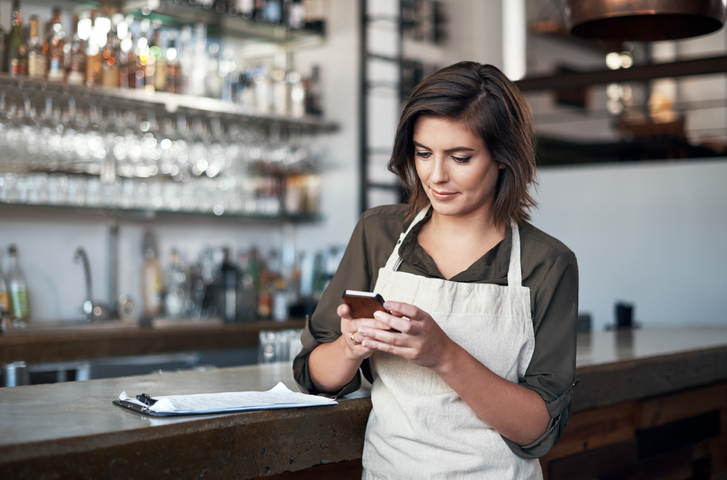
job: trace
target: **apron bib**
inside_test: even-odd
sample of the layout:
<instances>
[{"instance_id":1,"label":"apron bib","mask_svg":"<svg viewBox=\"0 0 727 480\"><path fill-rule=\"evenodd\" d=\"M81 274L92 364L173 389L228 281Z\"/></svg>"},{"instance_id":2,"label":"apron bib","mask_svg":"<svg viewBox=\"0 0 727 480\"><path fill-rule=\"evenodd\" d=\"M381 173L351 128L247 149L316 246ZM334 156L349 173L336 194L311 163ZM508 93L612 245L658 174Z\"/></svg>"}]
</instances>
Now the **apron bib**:
<instances>
[{"instance_id":1,"label":"apron bib","mask_svg":"<svg viewBox=\"0 0 727 480\"><path fill-rule=\"evenodd\" d=\"M479 479L542 479L539 461L520 458L510 450L497 432L478 417L440 376L429 369L418 366L399 356L377 351L369 358L374 380L371 393L373 407L367 425L362 462L364 468L363 479L423 479L446 478ZM410 303L428 312L448 336L496 374L513 382L524 376L534 351L534 335L531 317L529 288L522 286L522 277L519 229L516 223L512 223L512 246L507 286L457 282L425 277L397 271L400 264L399 247L414 225L421 221L426 213L426 209L419 213L407 231L402 234L385 267L381 268L374 290L386 299Z\"/></svg>"}]
</instances>

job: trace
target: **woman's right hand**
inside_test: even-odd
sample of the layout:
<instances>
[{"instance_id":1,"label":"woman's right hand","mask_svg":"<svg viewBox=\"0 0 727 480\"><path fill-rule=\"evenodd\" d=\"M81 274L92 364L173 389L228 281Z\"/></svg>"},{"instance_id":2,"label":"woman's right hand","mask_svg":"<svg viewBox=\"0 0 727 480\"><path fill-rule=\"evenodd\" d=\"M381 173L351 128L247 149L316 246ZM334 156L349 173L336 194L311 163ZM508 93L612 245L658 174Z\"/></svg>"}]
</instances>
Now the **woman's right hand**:
<instances>
[{"instance_id":1,"label":"woman's right hand","mask_svg":"<svg viewBox=\"0 0 727 480\"><path fill-rule=\"evenodd\" d=\"M390 330L386 324L372 318L364 319L355 319L351 317L350 307L343 302L337 309L337 313L341 319L341 337L346 347L346 352L350 358L361 361L368 358L375 350L362 346L363 336L357 332L362 327L374 329Z\"/></svg>"}]
</instances>

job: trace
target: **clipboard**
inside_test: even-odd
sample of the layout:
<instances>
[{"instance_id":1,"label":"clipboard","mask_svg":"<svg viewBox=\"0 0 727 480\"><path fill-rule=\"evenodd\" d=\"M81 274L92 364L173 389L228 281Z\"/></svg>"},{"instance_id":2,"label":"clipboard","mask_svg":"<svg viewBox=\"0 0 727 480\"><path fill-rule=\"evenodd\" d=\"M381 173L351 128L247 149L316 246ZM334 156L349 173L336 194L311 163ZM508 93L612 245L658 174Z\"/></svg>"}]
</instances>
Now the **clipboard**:
<instances>
[{"instance_id":1,"label":"clipboard","mask_svg":"<svg viewBox=\"0 0 727 480\"><path fill-rule=\"evenodd\" d=\"M338 403L335 399L327 397L306 394L292 391L280 381L276 386L265 392L254 391L158 396L154 398L146 394L130 397L123 391L118 399L112 400L114 405L145 415L160 417L187 415L203 415L263 410L335 405Z\"/></svg>"},{"instance_id":2,"label":"clipboard","mask_svg":"<svg viewBox=\"0 0 727 480\"><path fill-rule=\"evenodd\" d=\"M188 415L190 414L185 414L169 412L155 412L150 410L148 406L143 406L127 401L117 399L112 401L112 403L120 407L134 411L143 414L151 416L159 417L163 417L184 415Z\"/></svg>"}]
</instances>

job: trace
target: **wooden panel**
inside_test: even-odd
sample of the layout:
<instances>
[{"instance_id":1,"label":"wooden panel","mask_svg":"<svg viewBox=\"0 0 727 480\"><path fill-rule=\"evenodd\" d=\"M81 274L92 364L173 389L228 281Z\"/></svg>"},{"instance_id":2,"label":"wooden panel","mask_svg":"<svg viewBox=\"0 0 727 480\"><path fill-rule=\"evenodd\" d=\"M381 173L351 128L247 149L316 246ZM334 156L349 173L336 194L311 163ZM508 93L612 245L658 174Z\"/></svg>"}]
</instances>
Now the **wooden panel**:
<instances>
[{"instance_id":1,"label":"wooden panel","mask_svg":"<svg viewBox=\"0 0 727 480\"><path fill-rule=\"evenodd\" d=\"M553 460L547 466L548 478L554 480L572 480L595 479L613 470L614 466L635 464L637 460L637 443L635 438L627 441L578 454Z\"/></svg>"},{"instance_id":2,"label":"wooden panel","mask_svg":"<svg viewBox=\"0 0 727 480\"><path fill-rule=\"evenodd\" d=\"M598 476L599 480L635 480L672 478L682 480L692 479L693 475L693 470L691 462L694 455L692 448L686 448L667 455L652 458L648 460L636 462L632 464L622 463L617 461L613 464L608 472Z\"/></svg>"},{"instance_id":3,"label":"wooden panel","mask_svg":"<svg viewBox=\"0 0 727 480\"><path fill-rule=\"evenodd\" d=\"M712 458L712 462L711 466L713 478L727 478L727 406L720 411L720 419L721 423L720 428L720 436L717 438L711 439L709 443L709 451ZM722 385L727 389L727 384Z\"/></svg>"},{"instance_id":4,"label":"wooden panel","mask_svg":"<svg viewBox=\"0 0 727 480\"><path fill-rule=\"evenodd\" d=\"M685 418L690 417L710 411L723 409L727 407L727 384L723 383L702 388L692 389L674 394L661 395L641 402L635 428L642 429L651 428Z\"/></svg>"},{"instance_id":5,"label":"wooden panel","mask_svg":"<svg viewBox=\"0 0 727 480\"><path fill-rule=\"evenodd\" d=\"M549 460L579 453L630 439L634 437L635 428L634 423L634 418L637 405L636 402L627 402L613 406L576 412L565 429L560 440L544 459Z\"/></svg>"},{"instance_id":6,"label":"wooden panel","mask_svg":"<svg viewBox=\"0 0 727 480\"><path fill-rule=\"evenodd\" d=\"M337 480L360 479L362 474L362 466L361 459L352 460L322 465L317 465L302 471L292 472L288 472L281 474L263 477L258 477L268 480Z\"/></svg>"}]
</instances>

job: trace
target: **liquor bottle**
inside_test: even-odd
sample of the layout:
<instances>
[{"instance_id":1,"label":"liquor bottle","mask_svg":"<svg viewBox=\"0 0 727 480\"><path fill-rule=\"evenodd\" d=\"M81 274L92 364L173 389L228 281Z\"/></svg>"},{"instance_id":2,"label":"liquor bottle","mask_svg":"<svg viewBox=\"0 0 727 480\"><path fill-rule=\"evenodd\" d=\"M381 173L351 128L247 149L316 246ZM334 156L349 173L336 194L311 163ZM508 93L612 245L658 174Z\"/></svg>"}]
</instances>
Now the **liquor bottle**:
<instances>
[{"instance_id":1,"label":"liquor bottle","mask_svg":"<svg viewBox=\"0 0 727 480\"><path fill-rule=\"evenodd\" d=\"M14 0L12 11L12 25L10 33L7 38L6 49L6 65L5 70L14 76L23 76L27 75L27 46L23 37L23 32L20 5L19 0Z\"/></svg>"},{"instance_id":2,"label":"liquor bottle","mask_svg":"<svg viewBox=\"0 0 727 480\"><path fill-rule=\"evenodd\" d=\"M249 19L253 18L255 9L255 0L235 0L237 5L237 9L240 15L245 19Z\"/></svg>"},{"instance_id":3,"label":"liquor bottle","mask_svg":"<svg viewBox=\"0 0 727 480\"><path fill-rule=\"evenodd\" d=\"M230 256L229 247L224 247L224 259L220 269L220 287L219 291L220 297L220 301L218 311L221 312L223 319L226 323L232 323L237 321L238 313L239 294L238 290L239 284L239 272L237 267L232 261Z\"/></svg>"},{"instance_id":4,"label":"liquor bottle","mask_svg":"<svg viewBox=\"0 0 727 480\"><path fill-rule=\"evenodd\" d=\"M73 33L71 39L69 53L69 57L67 64L67 73L66 77L68 85L82 85L85 83L86 61L86 41L81 38L79 34L79 19L78 15L73 15Z\"/></svg>"},{"instance_id":5,"label":"liquor bottle","mask_svg":"<svg viewBox=\"0 0 727 480\"><path fill-rule=\"evenodd\" d=\"M135 89L140 90L153 89L153 83L147 83L147 68L151 55L148 36L151 23L145 19L140 22L135 23L132 35L134 39L134 45L133 49L135 56L135 65L134 69L135 75Z\"/></svg>"},{"instance_id":6,"label":"liquor bottle","mask_svg":"<svg viewBox=\"0 0 727 480\"><path fill-rule=\"evenodd\" d=\"M28 46L28 74L29 78L38 79L45 79L46 73L46 58L43 52L43 46L39 36L38 21L38 15L33 15L30 19Z\"/></svg>"},{"instance_id":7,"label":"liquor bottle","mask_svg":"<svg viewBox=\"0 0 727 480\"><path fill-rule=\"evenodd\" d=\"M143 309L145 317L153 317L162 313L162 293L163 285L161 268L157 256L156 239L151 231L147 231L144 236L143 245L144 260L142 268L142 291Z\"/></svg>"},{"instance_id":8,"label":"liquor bottle","mask_svg":"<svg viewBox=\"0 0 727 480\"><path fill-rule=\"evenodd\" d=\"M0 264L0 320L1 322L6 314L10 315L9 314L10 310L10 303L9 299L8 286Z\"/></svg>"},{"instance_id":9,"label":"liquor bottle","mask_svg":"<svg viewBox=\"0 0 727 480\"><path fill-rule=\"evenodd\" d=\"M50 21L44 23L44 25L41 45L41 49L42 53L46 60L46 73L49 65L47 65L49 50L49 42L52 35L51 33L52 25ZM29 68L30 71L30 65Z\"/></svg>"},{"instance_id":10,"label":"liquor bottle","mask_svg":"<svg viewBox=\"0 0 727 480\"><path fill-rule=\"evenodd\" d=\"M184 26L181 30L179 38L178 62L179 70L179 87L180 91L174 93L192 94L192 74L194 67L194 46L192 40L192 26Z\"/></svg>"},{"instance_id":11,"label":"liquor bottle","mask_svg":"<svg viewBox=\"0 0 727 480\"><path fill-rule=\"evenodd\" d=\"M239 74L234 57L234 51L228 48L223 51L218 70L222 82L220 99L230 102L235 102L237 98L237 87L239 79Z\"/></svg>"},{"instance_id":12,"label":"liquor bottle","mask_svg":"<svg viewBox=\"0 0 727 480\"><path fill-rule=\"evenodd\" d=\"M116 28L112 27L107 34L106 44L103 49L101 54L102 60L102 84L104 87L115 88L119 88L119 68L120 46L120 42L118 37Z\"/></svg>"},{"instance_id":13,"label":"liquor bottle","mask_svg":"<svg viewBox=\"0 0 727 480\"><path fill-rule=\"evenodd\" d=\"M190 73L190 94L198 96L204 96L205 92L205 81L208 68L207 43L207 30L206 25L200 22L195 24L194 35L194 43L192 53L192 69Z\"/></svg>"},{"instance_id":14,"label":"liquor bottle","mask_svg":"<svg viewBox=\"0 0 727 480\"><path fill-rule=\"evenodd\" d=\"M262 66L258 66L253 77L255 101L255 108L258 113L265 114L270 113L271 103L271 82L266 67Z\"/></svg>"},{"instance_id":15,"label":"liquor bottle","mask_svg":"<svg viewBox=\"0 0 727 480\"><path fill-rule=\"evenodd\" d=\"M301 81L301 76L299 72L295 71L290 71L287 75L288 86L290 97L290 115L296 118L299 118L305 116L305 90Z\"/></svg>"},{"instance_id":16,"label":"liquor bottle","mask_svg":"<svg viewBox=\"0 0 727 480\"><path fill-rule=\"evenodd\" d=\"M256 267L256 259L252 259L252 254L248 252L244 252L239 255L240 281L240 286L239 290L241 298L240 301L239 316L242 321L249 321L257 318L257 293L255 289L255 281L254 276Z\"/></svg>"},{"instance_id":17,"label":"liquor bottle","mask_svg":"<svg viewBox=\"0 0 727 480\"><path fill-rule=\"evenodd\" d=\"M135 70L136 66L136 56L134 51L133 28L133 22L127 21L117 24L117 34L120 38L119 59L118 57L119 69L119 86L123 89L136 89L136 84ZM122 30L119 30L123 24Z\"/></svg>"},{"instance_id":18,"label":"liquor bottle","mask_svg":"<svg viewBox=\"0 0 727 480\"><path fill-rule=\"evenodd\" d=\"M100 29L97 24L99 17L96 11L92 9L90 19L91 21L89 34L86 46L86 67L85 78L87 86L98 85L101 83L102 75L102 67L101 46L98 38Z\"/></svg>"},{"instance_id":19,"label":"liquor bottle","mask_svg":"<svg viewBox=\"0 0 727 480\"><path fill-rule=\"evenodd\" d=\"M248 67L241 71L238 81L237 92L237 103L243 107L251 110L255 109L255 85L254 81L255 69L251 67Z\"/></svg>"},{"instance_id":20,"label":"liquor bottle","mask_svg":"<svg viewBox=\"0 0 727 480\"><path fill-rule=\"evenodd\" d=\"M174 247L171 251L169 268L167 268L165 282L165 311L167 316L177 318L184 316L187 310L187 275L181 262L179 254Z\"/></svg>"},{"instance_id":21,"label":"liquor bottle","mask_svg":"<svg viewBox=\"0 0 727 480\"><path fill-rule=\"evenodd\" d=\"M182 93L182 74L180 66L179 50L177 49L178 39L178 30L168 30L168 46L166 49L164 62L166 65L166 91L172 93Z\"/></svg>"},{"instance_id":22,"label":"liquor bottle","mask_svg":"<svg viewBox=\"0 0 727 480\"><path fill-rule=\"evenodd\" d=\"M48 82L63 82L65 79L65 73L64 64L65 66L64 52L66 40L66 33L61 23L61 14L59 9L53 9L51 19L51 35L48 44Z\"/></svg>"},{"instance_id":23,"label":"liquor bottle","mask_svg":"<svg viewBox=\"0 0 727 480\"><path fill-rule=\"evenodd\" d=\"M0 71L5 72L7 64L5 55L6 53L6 34L4 30L0 24Z\"/></svg>"},{"instance_id":24,"label":"liquor bottle","mask_svg":"<svg viewBox=\"0 0 727 480\"><path fill-rule=\"evenodd\" d=\"M208 51L208 55L206 64L205 89L204 95L208 97L218 99L221 97L222 79L219 74L219 67L220 63L219 59L220 53L220 47L218 43L213 42L209 44Z\"/></svg>"},{"instance_id":25,"label":"liquor bottle","mask_svg":"<svg viewBox=\"0 0 727 480\"><path fill-rule=\"evenodd\" d=\"M274 69L271 74L272 82L271 109L272 113L280 115L287 115L289 111L288 108L288 85L286 81L286 74L284 70L280 69Z\"/></svg>"},{"instance_id":26,"label":"liquor bottle","mask_svg":"<svg viewBox=\"0 0 727 480\"><path fill-rule=\"evenodd\" d=\"M300 0L287 0L285 12L286 12L286 27L292 29L301 29L305 27L306 12L304 3Z\"/></svg>"},{"instance_id":27,"label":"liquor bottle","mask_svg":"<svg viewBox=\"0 0 727 480\"><path fill-rule=\"evenodd\" d=\"M254 12L253 17L256 22L261 23L266 22L266 11L265 7L266 3L266 0L254 0Z\"/></svg>"},{"instance_id":28,"label":"liquor bottle","mask_svg":"<svg viewBox=\"0 0 727 480\"><path fill-rule=\"evenodd\" d=\"M153 84L155 91L167 91L167 67L166 60L169 35L169 31L165 29L161 29L161 25L156 25L153 32L154 40L153 44L150 50L154 60Z\"/></svg>"},{"instance_id":29,"label":"liquor bottle","mask_svg":"<svg viewBox=\"0 0 727 480\"><path fill-rule=\"evenodd\" d=\"M272 24L279 24L283 21L282 0L266 0L264 5L265 13L265 22Z\"/></svg>"},{"instance_id":30,"label":"liquor bottle","mask_svg":"<svg viewBox=\"0 0 727 480\"><path fill-rule=\"evenodd\" d=\"M27 284L19 264L17 247L13 244L8 247L9 261L7 279L10 302L10 317L13 323L14 327L23 327L28 322L30 317Z\"/></svg>"},{"instance_id":31,"label":"liquor bottle","mask_svg":"<svg viewBox=\"0 0 727 480\"><path fill-rule=\"evenodd\" d=\"M321 97L320 74L319 66L312 66L312 73L310 78L306 80L305 104L306 108L305 109L307 115L319 116L323 115L323 111Z\"/></svg>"}]
</instances>

